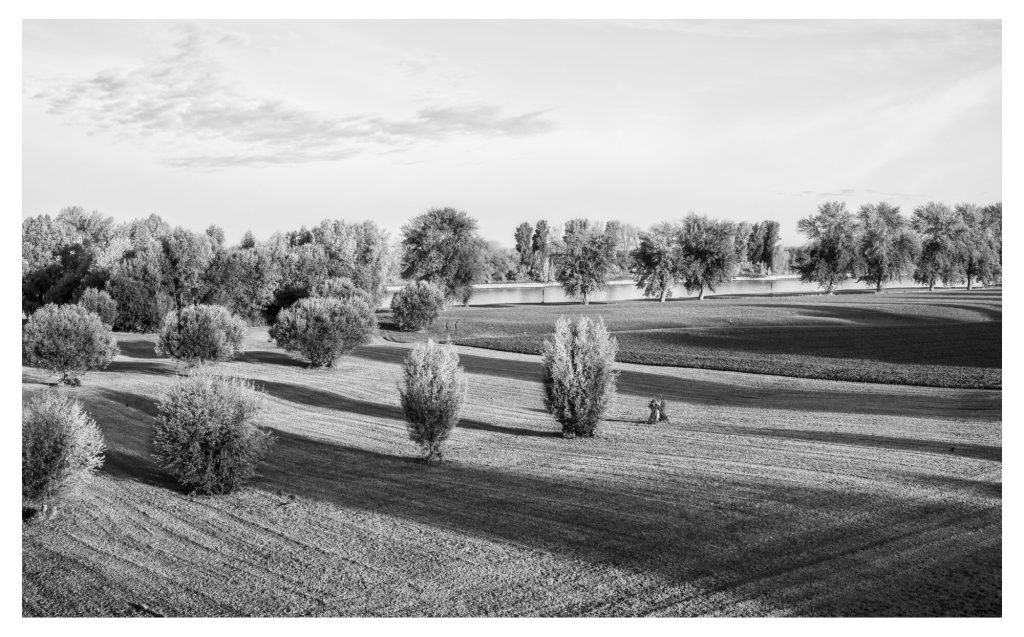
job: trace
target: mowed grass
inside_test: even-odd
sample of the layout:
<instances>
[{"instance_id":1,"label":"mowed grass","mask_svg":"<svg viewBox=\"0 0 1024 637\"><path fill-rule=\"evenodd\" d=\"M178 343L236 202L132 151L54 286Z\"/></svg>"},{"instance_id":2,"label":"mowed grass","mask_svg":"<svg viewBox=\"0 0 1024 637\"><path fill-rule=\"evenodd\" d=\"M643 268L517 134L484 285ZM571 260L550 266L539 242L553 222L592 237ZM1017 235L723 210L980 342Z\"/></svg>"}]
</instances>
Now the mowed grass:
<instances>
[{"instance_id":1,"label":"mowed grass","mask_svg":"<svg viewBox=\"0 0 1024 637\"><path fill-rule=\"evenodd\" d=\"M619 340L619 361L645 364L675 366L851 381L971 388L1001 388L1001 289L930 291L904 288L880 294L862 293L768 297L710 297L700 302L690 297L661 303L652 300L603 304L452 307L424 334L406 334L389 329L388 338L398 341L451 337L454 343L498 350L537 354L559 315L602 317Z\"/></svg>"},{"instance_id":2,"label":"mowed grass","mask_svg":"<svg viewBox=\"0 0 1024 637\"><path fill-rule=\"evenodd\" d=\"M182 493L151 461L150 445L158 398L179 373L171 362L154 356L152 336L118 335L123 353L107 371L86 375L83 387L73 389L99 423L110 446L103 471L53 519L23 529L23 614L27 615L259 615L396 616L729 615L1001 615L1001 392L837 382L729 372L623 364L618 397L595 439L564 440L542 406L539 360L536 356L460 348L470 383L464 418L449 441L444 465L423 466L405 433L396 387L407 345L383 342L360 349L332 371L312 370L267 342L265 330L252 330L249 353L219 370L254 380L268 395L266 422L279 438L253 484L227 497L193 497ZM671 423L651 426L641 423L652 394L668 399ZM23 368L24 393L39 391L48 380L43 372Z\"/></svg>"}]
</instances>

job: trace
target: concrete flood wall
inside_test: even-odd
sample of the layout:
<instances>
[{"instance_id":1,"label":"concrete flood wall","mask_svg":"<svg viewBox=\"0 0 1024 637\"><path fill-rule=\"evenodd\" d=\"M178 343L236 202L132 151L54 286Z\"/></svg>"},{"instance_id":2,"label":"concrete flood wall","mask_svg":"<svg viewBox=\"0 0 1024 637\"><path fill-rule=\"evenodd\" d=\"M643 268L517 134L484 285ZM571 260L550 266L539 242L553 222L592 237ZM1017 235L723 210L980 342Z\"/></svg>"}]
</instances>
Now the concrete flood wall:
<instances>
[{"instance_id":1,"label":"concrete flood wall","mask_svg":"<svg viewBox=\"0 0 1024 637\"><path fill-rule=\"evenodd\" d=\"M558 283L499 283L495 284L479 284L474 286L474 293L470 301L470 306L506 304L574 303L579 301L568 297ZM705 296L742 295L781 295L822 292L821 288L815 284L801 282L796 274L764 278L738 278L718 287L715 293L707 291ZM590 299L594 302L604 302L637 300L645 298L632 280L611 281L604 290L595 293ZM868 286L851 278L838 286L837 290L871 290ZM696 293L688 295L684 286L673 286L672 298L696 298ZM387 286L382 308L390 307L391 296L402 286ZM926 287L908 280L894 284L890 287L907 288Z\"/></svg>"}]
</instances>

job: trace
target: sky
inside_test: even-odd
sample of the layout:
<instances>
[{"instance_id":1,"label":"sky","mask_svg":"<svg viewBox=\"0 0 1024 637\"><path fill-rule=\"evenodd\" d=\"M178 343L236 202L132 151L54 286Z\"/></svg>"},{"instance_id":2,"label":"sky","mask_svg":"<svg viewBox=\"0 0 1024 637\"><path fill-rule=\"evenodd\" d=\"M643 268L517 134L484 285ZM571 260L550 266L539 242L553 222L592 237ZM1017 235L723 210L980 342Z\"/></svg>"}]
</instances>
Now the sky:
<instances>
[{"instance_id":1,"label":"sky","mask_svg":"<svg viewBox=\"0 0 1024 637\"><path fill-rule=\"evenodd\" d=\"M217 223L234 243L249 229L260 238L327 219L373 220L397 237L403 223L432 207L454 206L478 218L482 235L511 246L514 229L521 221L559 223L575 217L624 221L644 228L694 212L737 221L779 220L785 245L804 243L795 224L826 200L844 200L852 210L865 203L887 201L907 212L930 200L989 203L1001 200L1001 27L999 21L719 21L23 21L23 218L77 205L123 220L157 213L173 225L201 229Z\"/></svg>"}]
</instances>

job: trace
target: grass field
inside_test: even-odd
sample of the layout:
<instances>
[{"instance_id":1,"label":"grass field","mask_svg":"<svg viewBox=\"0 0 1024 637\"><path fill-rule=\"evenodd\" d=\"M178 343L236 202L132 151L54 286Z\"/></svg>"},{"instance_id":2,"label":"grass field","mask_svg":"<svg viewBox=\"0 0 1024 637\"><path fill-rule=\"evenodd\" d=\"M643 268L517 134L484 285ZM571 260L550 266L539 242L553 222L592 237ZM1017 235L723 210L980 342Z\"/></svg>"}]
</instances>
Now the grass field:
<instances>
[{"instance_id":1,"label":"grass field","mask_svg":"<svg viewBox=\"0 0 1024 637\"><path fill-rule=\"evenodd\" d=\"M641 364L679 366L825 379L965 388L999 388L1001 384L1001 290L943 290L935 292L908 288L880 294L851 293L828 296L809 295L780 297L711 297L705 300L683 299L668 302L638 301L607 304L457 307L449 309L426 334L441 339L450 336L457 344L535 354L559 315L602 316L619 341L619 360ZM387 337L398 342L424 338L390 330Z\"/></svg>"},{"instance_id":2,"label":"grass field","mask_svg":"<svg viewBox=\"0 0 1024 637\"><path fill-rule=\"evenodd\" d=\"M251 331L249 353L219 370L255 380L269 396L266 421L279 439L252 485L228 497L193 497L180 493L149 457L157 397L177 376L174 364L153 354L153 336L120 334L121 354L107 371L88 374L75 393L101 425L109 447L103 472L52 520L23 526L23 613L27 615L416 615L1001 615L1001 391L853 383L708 370L623 364L618 397L595 439L564 440L542 406L537 356L460 347L470 382L464 417L449 442L444 465L424 466L405 435L396 386L407 344L382 342L362 348L331 371L312 370L267 342L265 329ZM909 309L900 303L840 313L846 297L820 302L800 298L801 310L751 308L736 317L756 329L815 314L819 325L886 319L926 327L934 322L999 320L976 301L981 296ZM712 329L725 315L699 314L729 304L741 308L746 300L650 305L650 312L665 312L665 328L703 316ZM668 399L672 422L653 426L640 423L652 394ZM49 379L40 371L23 367L24 393L38 392ZM491 315L511 325L526 309L493 310Z\"/></svg>"}]
</instances>

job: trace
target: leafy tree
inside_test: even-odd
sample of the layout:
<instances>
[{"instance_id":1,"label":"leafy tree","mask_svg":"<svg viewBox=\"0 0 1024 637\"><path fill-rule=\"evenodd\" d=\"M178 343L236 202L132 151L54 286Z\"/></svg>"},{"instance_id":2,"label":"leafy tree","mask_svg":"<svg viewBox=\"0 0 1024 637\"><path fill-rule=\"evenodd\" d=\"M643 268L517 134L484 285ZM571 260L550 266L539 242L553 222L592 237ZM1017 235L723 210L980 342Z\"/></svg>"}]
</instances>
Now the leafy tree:
<instances>
[{"instance_id":1,"label":"leafy tree","mask_svg":"<svg viewBox=\"0 0 1024 637\"><path fill-rule=\"evenodd\" d=\"M68 495L103 463L104 442L102 434L95 422L83 409L80 403L62 391L47 390L36 393L22 408L22 511L45 510Z\"/></svg>"},{"instance_id":2,"label":"leafy tree","mask_svg":"<svg viewBox=\"0 0 1024 637\"><path fill-rule=\"evenodd\" d=\"M735 252L736 258L740 271L745 271L749 270L752 264L749 259L748 252L748 243L753 227L751 223L743 221L736 224L734 239Z\"/></svg>"},{"instance_id":3,"label":"leafy tree","mask_svg":"<svg viewBox=\"0 0 1024 637\"><path fill-rule=\"evenodd\" d=\"M324 281L316 286L311 291L310 296L315 297L335 298L342 300L347 300L355 298L361 300L372 308L376 305L373 297L346 277L335 277Z\"/></svg>"},{"instance_id":4,"label":"leafy tree","mask_svg":"<svg viewBox=\"0 0 1024 637\"><path fill-rule=\"evenodd\" d=\"M403 382L400 388L400 401L406 419L410 439L421 446L425 452L425 463L435 457L442 461L441 447L459 421L459 414L464 403L467 385L464 369L459 366L459 357L452 344L440 345L429 339L426 343L415 345L403 362Z\"/></svg>"},{"instance_id":5,"label":"leafy tree","mask_svg":"<svg viewBox=\"0 0 1024 637\"><path fill-rule=\"evenodd\" d=\"M533 227L527 222L523 222L517 228L515 232L515 249L519 256L519 264L529 268L533 261L534 253L532 238L533 238Z\"/></svg>"},{"instance_id":6,"label":"leafy tree","mask_svg":"<svg viewBox=\"0 0 1024 637\"><path fill-rule=\"evenodd\" d=\"M209 290L209 272L215 256L213 242L208 234L194 232L178 226L160 240L164 258L162 262L164 266L163 281L169 286L168 290L178 309L201 302Z\"/></svg>"},{"instance_id":7,"label":"leafy tree","mask_svg":"<svg viewBox=\"0 0 1024 637\"><path fill-rule=\"evenodd\" d=\"M764 266L770 275L779 265L775 260L777 245L780 239L780 226L779 222L772 220L766 220L761 225L763 236L763 242L760 261Z\"/></svg>"},{"instance_id":8,"label":"leafy tree","mask_svg":"<svg viewBox=\"0 0 1024 637\"><path fill-rule=\"evenodd\" d=\"M962 231L962 221L949 206L939 202L930 202L915 209L912 218L912 226L922 237L921 250L914 272L914 280L928 285L930 291L940 281L947 286L960 280L960 263L958 239Z\"/></svg>"},{"instance_id":9,"label":"leafy tree","mask_svg":"<svg viewBox=\"0 0 1024 637\"><path fill-rule=\"evenodd\" d=\"M968 291L972 289L976 280L992 280L998 277L1001 271L1001 241L997 241L997 236L1001 237L1001 203L999 207L998 230L994 218L991 214L987 217L976 204L960 203L953 209L962 221L958 242L962 272L966 279Z\"/></svg>"},{"instance_id":10,"label":"leafy tree","mask_svg":"<svg viewBox=\"0 0 1024 637\"><path fill-rule=\"evenodd\" d=\"M170 357L190 365L211 362L231 360L244 351L244 342L246 334L246 325L242 319L233 315L224 307L213 305L196 305L169 312L164 318L156 347L157 354Z\"/></svg>"},{"instance_id":11,"label":"leafy tree","mask_svg":"<svg viewBox=\"0 0 1024 637\"><path fill-rule=\"evenodd\" d=\"M421 330L435 321L444 307L444 293L439 287L426 281L420 281L409 284L394 294L391 301L391 309L393 317L399 329L405 331L416 331Z\"/></svg>"},{"instance_id":12,"label":"leafy tree","mask_svg":"<svg viewBox=\"0 0 1024 637\"><path fill-rule=\"evenodd\" d=\"M81 295L77 303L87 310L98 315L103 323L111 328L116 322L118 314L116 301L105 291L94 288L86 288Z\"/></svg>"},{"instance_id":13,"label":"leafy tree","mask_svg":"<svg viewBox=\"0 0 1024 637\"><path fill-rule=\"evenodd\" d=\"M550 235L550 229L546 220L539 220L535 227L532 242L532 250L533 258L531 262L530 274L534 281L539 281L546 282L550 280L549 274L550 270L549 262L551 257Z\"/></svg>"},{"instance_id":14,"label":"leafy tree","mask_svg":"<svg viewBox=\"0 0 1024 637\"><path fill-rule=\"evenodd\" d=\"M584 305L589 304L590 296L596 291L604 288L607 283L611 262L607 236L600 234L587 233L585 225L569 223L567 227L562 252L555 257L556 279L570 297L580 299Z\"/></svg>"},{"instance_id":15,"label":"leafy tree","mask_svg":"<svg viewBox=\"0 0 1024 637\"><path fill-rule=\"evenodd\" d=\"M832 201L820 205L817 214L800 220L797 228L806 235L810 241L805 252L795 266L803 281L817 283L826 289L827 293L832 294L836 285L842 283L856 267L856 227L854 219L844 202Z\"/></svg>"},{"instance_id":16,"label":"leafy tree","mask_svg":"<svg viewBox=\"0 0 1024 637\"><path fill-rule=\"evenodd\" d=\"M655 225L650 232L641 235L639 246L631 252L632 264L630 270L636 281L636 286L644 291L644 295L650 297L657 296L662 303L671 295L671 286L678 281L680 275L676 243L678 231L669 224L661 223Z\"/></svg>"},{"instance_id":17,"label":"leafy tree","mask_svg":"<svg viewBox=\"0 0 1024 637\"><path fill-rule=\"evenodd\" d=\"M435 208L412 219L402 230L402 277L408 279L423 280L435 283L443 289L448 297L467 303L472 294L472 284L481 278L483 267L481 256L484 244L477 232L477 221L464 212L451 208Z\"/></svg>"},{"instance_id":18,"label":"leafy tree","mask_svg":"<svg viewBox=\"0 0 1024 637\"><path fill-rule=\"evenodd\" d=\"M735 226L729 222L709 219L708 217L691 213L683 221L678 234L678 253L679 273L688 292L698 290L698 298L703 301L706 288L714 293L716 286L730 280L738 268L735 250Z\"/></svg>"},{"instance_id":19,"label":"leafy tree","mask_svg":"<svg viewBox=\"0 0 1024 637\"><path fill-rule=\"evenodd\" d=\"M174 307L174 302L164 282L165 270L164 257L159 243L152 241L139 249L130 250L122 261L115 266L106 288L118 306L118 320L114 327L121 330L141 332L152 332L159 328L164 315Z\"/></svg>"},{"instance_id":20,"label":"leafy tree","mask_svg":"<svg viewBox=\"0 0 1024 637\"><path fill-rule=\"evenodd\" d=\"M864 204L859 210L858 215L860 230L857 240L857 253L859 276L858 280L875 286L877 292L881 292L884 282L902 279L903 275L911 273L920 251L919 240L907 221L900 213L899 208L883 202L878 204Z\"/></svg>"},{"instance_id":21,"label":"leafy tree","mask_svg":"<svg viewBox=\"0 0 1024 637\"><path fill-rule=\"evenodd\" d=\"M245 319L251 324L258 324L265 321L265 314L282 282L282 263L275 252L274 247L260 244L249 248L239 248L229 252L226 280L226 289L227 305L232 311Z\"/></svg>"},{"instance_id":22,"label":"leafy tree","mask_svg":"<svg viewBox=\"0 0 1024 637\"><path fill-rule=\"evenodd\" d=\"M23 327L23 358L29 366L45 369L61 376L61 382L70 385L79 385L82 377L87 371L107 368L118 352L118 347L109 327L103 324L99 316L78 305L60 305L48 304L34 312Z\"/></svg>"},{"instance_id":23,"label":"leafy tree","mask_svg":"<svg viewBox=\"0 0 1024 637\"><path fill-rule=\"evenodd\" d=\"M250 381L220 377L204 371L194 373L173 386L158 404L158 418L152 445L158 464L182 485L194 493L207 495L230 493L254 475L259 462L264 458L273 441L273 436L259 424L258 418L263 405L263 398Z\"/></svg>"},{"instance_id":24,"label":"leafy tree","mask_svg":"<svg viewBox=\"0 0 1024 637\"><path fill-rule=\"evenodd\" d=\"M375 312L362 300L353 298L345 301L332 298L304 298L288 308L282 310L268 334L281 348L300 353L309 359L313 367L330 367L343 355L362 345L369 343L377 327Z\"/></svg>"},{"instance_id":25,"label":"leafy tree","mask_svg":"<svg viewBox=\"0 0 1024 637\"><path fill-rule=\"evenodd\" d=\"M608 332L601 317L594 321L583 315L574 322L562 317L557 320L552 338L544 342L542 352L543 377L545 394L544 405L562 426L563 436L593 436L616 390L615 358L617 350L617 341Z\"/></svg>"}]
</instances>

